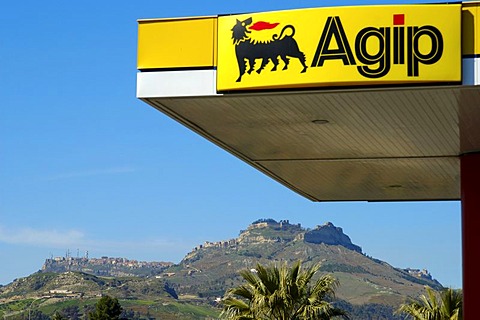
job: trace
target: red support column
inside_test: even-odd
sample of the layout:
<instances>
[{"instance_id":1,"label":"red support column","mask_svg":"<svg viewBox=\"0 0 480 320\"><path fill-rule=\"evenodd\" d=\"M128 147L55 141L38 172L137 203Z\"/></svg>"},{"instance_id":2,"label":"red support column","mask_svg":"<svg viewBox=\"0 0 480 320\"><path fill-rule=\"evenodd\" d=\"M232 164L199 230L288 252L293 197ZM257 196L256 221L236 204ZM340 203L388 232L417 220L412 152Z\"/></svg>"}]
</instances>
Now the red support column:
<instances>
[{"instance_id":1,"label":"red support column","mask_svg":"<svg viewBox=\"0 0 480 320\"><path fill-rule=\"evenodd\" d=\"M480 152L464 154L460 157L461 173L461 195L462 217L462 224L463 286L463 307L464 315L463 319L468 320L473 320L480 319L476 303L480 301L480 276L479 272L480 244Z\"/></svg>"}]
</instances>

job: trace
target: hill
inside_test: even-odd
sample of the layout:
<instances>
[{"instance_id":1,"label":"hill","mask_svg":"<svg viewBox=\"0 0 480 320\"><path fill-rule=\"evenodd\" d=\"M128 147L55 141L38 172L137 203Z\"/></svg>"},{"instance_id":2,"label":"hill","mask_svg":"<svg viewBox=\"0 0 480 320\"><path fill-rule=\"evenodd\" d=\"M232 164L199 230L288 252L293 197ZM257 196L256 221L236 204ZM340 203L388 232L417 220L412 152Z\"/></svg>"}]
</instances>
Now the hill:
<instances>
[{"instance_id":1,"label":"hill","mask_svg":"<svg viewBox=\"0 0 480 320\"><path fill-rule=\"evenodd\" d=\"M219 301L227 289L243 282L239 275L240 269L254 269L257 263L267 264L283 261L292 262L300 259L306 265L321 262L321 272L333 274L341 283L335 294L338 299L335 303L349 312L351 319L401 319L392 313L408 297L417 297L424 292L424 285L440 290L443 286L425 270L395 268L387 263L364 254L361 247L353 243L343 230L329 222L311 229L305 229L299 224L292 224L287 220L260 219L252 223L234 239L215 242L207 242L194 248L179 264L164 262L141 262L118 258L103 257L99 259L77 258L47 259L40 271L28 277L16 280L10 284L0 288L0 315L14 319L27 309L36 309L51 315L54 310L69 310L74 307L79 315L85 315L99 297L106 294L117 297L129 314L124 316L130 319L160 318L165 319L215 319L219 313Z\"/></svg>"},{"instance_id":2,"label":"hill","mask_svg":"<svg viewBox=\"0 0 480 320\"><path fill-rule=\"evenodd\" d=\"M253 269L257 263L267 264L271 262L282 261L292 262L299 259L306 264L319 262L323 263L320 271L332 274L340 280L340 286L337 290L337 297L353 305L380 304L396 307L408 297L416 297L423 293L426 285L436 289L442 288L441 284L432 278L427 270L403 269L396 268L383 261L366 256L360 246L353 244L343 230L329 222L312 230L304 229L298 224L290 224L287 220L278 222L271 219L262 219L251 224L246 230L242 230L238 238L219 242L209 242L197 247L178 264L166 269L169 274L175 274L169 280L179 294L198 294L203 297L213 298L222 296L226 289L240 283L238 272L242 269Z\"/></svg>"},{"instance_id":3,"label":"hill","mask_svg":"<svg viewBox=\"0 0 480 320\"><path fill-rule=\"evenodd\" d=\"M60 273L46 272L38 272L27 277L16 280L10 284L0 288L0 315L7 319L25 319L25 315L31 320L40 319L44 320L48 319L46 315L52 315L57 310L70 319L80 319L85 318L89 311L93 311L96 301L103 295L108 295L118 298L125 312L123 317L129 319L213 319L218 316L219 310L194 299L180 299L174 290L166 280L153 277L126 277L122 278L100 277L85 273L68 271ZM30 315L32 310L35 310L34 316Z\"/></svg>"}]
</instances>

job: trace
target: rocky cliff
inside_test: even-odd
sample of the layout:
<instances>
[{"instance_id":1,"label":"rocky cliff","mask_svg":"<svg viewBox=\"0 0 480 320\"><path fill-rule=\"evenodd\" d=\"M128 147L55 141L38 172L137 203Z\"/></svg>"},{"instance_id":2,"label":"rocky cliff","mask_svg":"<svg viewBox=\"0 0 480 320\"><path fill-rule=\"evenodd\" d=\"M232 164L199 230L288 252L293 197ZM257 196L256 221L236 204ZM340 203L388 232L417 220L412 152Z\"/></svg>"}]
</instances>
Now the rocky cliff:
<instances>
[{"instance_id":1,"label":"rocky cliff","mask_svg":"<svg viewBox=\"0 0 480 320\"><path fill-rule=\"evenodd\" d=\"M304 241L308 243L320 244L323 243L329 245L340 245L344 247L362 254L362 249L358 246L353 244L348 236L344 234L342 228L334 226L332 222L328 222L321 226L318 226L314 229L305 233L304 236Z\"/></svg>"}]
</instances>

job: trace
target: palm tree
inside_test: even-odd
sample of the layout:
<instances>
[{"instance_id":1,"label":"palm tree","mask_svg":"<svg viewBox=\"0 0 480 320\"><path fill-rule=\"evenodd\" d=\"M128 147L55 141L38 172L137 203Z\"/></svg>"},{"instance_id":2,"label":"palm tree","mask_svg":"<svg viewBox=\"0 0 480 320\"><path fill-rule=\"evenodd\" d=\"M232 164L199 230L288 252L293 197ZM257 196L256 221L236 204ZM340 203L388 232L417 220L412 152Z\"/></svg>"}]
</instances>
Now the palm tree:
<instances>
[{"instance_id":1,"label":"palm tree","mask_svg":"<svg viewBox=\"0 0 480 320\"><path fill-rule=\"evenodd\" d=\"M247 283L228 290L226 296L223 300L223 310L220 317L235 320L245 320L249 319L262 320L266 319L287 320L331 319L336 316L341 316L348 319L344 311L333 307L329 300L334 298L335 290L340 283L331 275L320 276L312 286L310 282L320 267L320 263L304 270L301 267L301 261L296 261L290 269L285 262L279 269L276 265L264 266L258 263L255 269L241 271L240 275L245 279Z\"/></svg>"},{"instance_id":2,"label":"palm tree","mask_svg":"<svg viewBox=\"0 0 480 320\"><path fill-rule=\"evenodd\" d=\"M402 304L396 312L397 314L404 313L413 319L420 320L462 320L463 316L462 312L463 296L461 290L455 290L451 288L445 289L438 294L434 290L429 287L426 287L427 295L422 295L419 300L412 300L408 303Z\"/></svg>"}]
</instances>

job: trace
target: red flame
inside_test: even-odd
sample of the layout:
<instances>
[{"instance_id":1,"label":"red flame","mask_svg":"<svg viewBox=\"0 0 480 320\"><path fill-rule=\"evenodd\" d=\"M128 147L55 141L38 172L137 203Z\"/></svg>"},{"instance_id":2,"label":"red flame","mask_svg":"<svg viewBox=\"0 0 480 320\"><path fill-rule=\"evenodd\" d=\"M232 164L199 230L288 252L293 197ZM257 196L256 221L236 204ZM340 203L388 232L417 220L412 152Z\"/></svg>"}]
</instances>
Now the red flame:
<instances>
[{"instance_id":1,"label":"red flame","mask_svg":"<svg viewBox=\"0 0 480 320\"><path fill-rule=\"evenodd\" d=\"M249 27L250 30L254 30L259 31L267 29L272 29L276 27L279 23L271 23L262 21L258 21Z\"/></svg>"}]
</instances>

